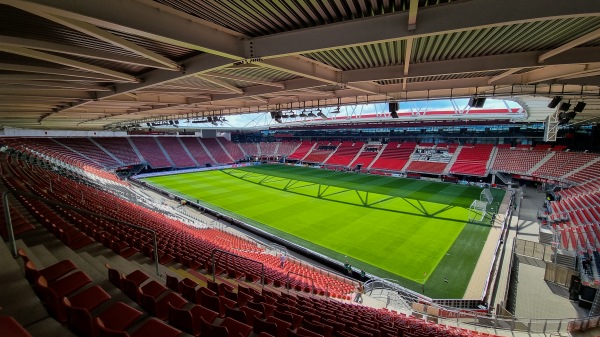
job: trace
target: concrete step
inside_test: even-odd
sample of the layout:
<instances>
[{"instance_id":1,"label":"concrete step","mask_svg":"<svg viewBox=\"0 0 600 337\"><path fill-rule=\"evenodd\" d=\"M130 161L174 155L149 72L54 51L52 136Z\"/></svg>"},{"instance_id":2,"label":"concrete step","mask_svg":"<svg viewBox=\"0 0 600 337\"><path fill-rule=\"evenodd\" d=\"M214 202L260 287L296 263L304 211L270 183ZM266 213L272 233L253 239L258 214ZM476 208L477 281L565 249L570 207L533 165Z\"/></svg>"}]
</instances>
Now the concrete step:
<instances>
[{"instance_id":1,"label":"concrete step","mask_svg":"<svg viewBox=\"0 0 600 337\"><path fill-rule=\"evenodd\" d=\"M107 276L98 272L97 269L91 266L75 252L58 240L54 240L43 245L59 260L70 259L78 268L78 269L86 273L91 278L95 281L100 281Z\"/></svg>"},{"instance_id":2,"label":"concrete step","mask_svg":"<svg viewBox=\"0 0 600 337\"><path fill-rule=\"evenodd\" d=\"M25 278L21 268L21 262L14 259L4 241L0 240L0 269L0 298L3 300L1 304L2 308L1 314L14 317L19 323L25 327L33 323L49 317L47 312Z\"/></svg>"},{"instance_id":3,"label":"concrete step","mask_svg":"<svg viewBox=\"0 0 600 337\"><path fill-rule=\"evenodd\" d=\"M73 337L78 336L73 333L65 326L62 325L51 317L47 317L26 327L26 328L32 336L63 337Z\"/></svg>"}]
</instances>

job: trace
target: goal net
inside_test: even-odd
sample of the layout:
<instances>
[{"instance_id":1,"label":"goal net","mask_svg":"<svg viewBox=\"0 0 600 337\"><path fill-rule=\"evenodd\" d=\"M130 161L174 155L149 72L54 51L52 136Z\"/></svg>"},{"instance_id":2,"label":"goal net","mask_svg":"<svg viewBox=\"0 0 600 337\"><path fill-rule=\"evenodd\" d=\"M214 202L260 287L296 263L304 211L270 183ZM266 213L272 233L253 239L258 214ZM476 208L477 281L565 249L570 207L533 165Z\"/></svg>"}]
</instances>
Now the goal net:
<instances>
[{"instance_id":1,"label":"goal net","mask_svg":"<svg viewBox=\"0 0 600 337\"><path fill-rule=\"evenodd\" d=\"M487 202L478 200L474 200L472 204L470 205L469 210L469 221L482 221L485 216L487 212L487 208L488 204Z\"/></svg>"},{"instance_id":2,"label":"goal net","mask_svg":"<svg viewBox=\"0 0 600 337\"><path fill-rule=\"evenodd\" d=\"M493 202L493 197L491 192L489 188L485 188L487 189L483 189L480 195L480 201L490 204Z\"/></svg>"}]
</instances>

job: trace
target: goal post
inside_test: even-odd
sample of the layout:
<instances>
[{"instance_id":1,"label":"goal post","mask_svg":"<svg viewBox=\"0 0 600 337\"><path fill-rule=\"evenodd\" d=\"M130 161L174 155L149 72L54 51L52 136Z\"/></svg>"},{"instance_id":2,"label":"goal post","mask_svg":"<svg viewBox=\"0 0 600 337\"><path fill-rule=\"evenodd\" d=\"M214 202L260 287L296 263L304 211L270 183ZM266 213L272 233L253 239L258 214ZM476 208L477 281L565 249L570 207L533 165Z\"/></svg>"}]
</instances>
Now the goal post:
<instances>
[{"instance_id":1,"label":"goal post","mask_svg":"<svg viewBox=\"0 0 600 337\"><path fill-rule=\"evenodd\" d=\"M493 196L490 189L488 188L484 188L480 194L480 201L490 204L493 202Z\"/></svg>"},{"instance_id":2,"label":"goal post","mask_svg":"<svg viewBox=\"0 0 600 337\"><path fill-rule=\"evenodd\" d=\"M487 213L487 209L488 203L484 201L478 200L474 200L470 206L469 209L468 221L482 221Z\"/></svg>"}]
</instances>

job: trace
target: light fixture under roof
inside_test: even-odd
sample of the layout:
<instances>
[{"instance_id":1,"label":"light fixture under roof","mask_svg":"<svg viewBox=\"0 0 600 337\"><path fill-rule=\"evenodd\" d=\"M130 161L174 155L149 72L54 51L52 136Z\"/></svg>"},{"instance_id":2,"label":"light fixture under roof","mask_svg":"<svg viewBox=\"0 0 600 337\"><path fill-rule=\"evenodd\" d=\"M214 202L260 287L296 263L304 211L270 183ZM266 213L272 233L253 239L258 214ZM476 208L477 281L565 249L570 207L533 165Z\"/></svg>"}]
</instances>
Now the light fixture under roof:
<instances>
[{"instance_id":1,"label":"light fixture under roof","mask_svg":"<svg viewBox=\"0 0 600 337\"><path fill-rule=\"evenodd\" d=\"M304 110L299 114L299 118L300 117L304 118L308 116L305 112L307 111L305 110Z\"/></svg>"},{"instance_id":2,"label":"light fixture under roof","mask_svg":"<svg viewBox=\"0 0 600 337\"><path fill-rule=\"evenodd\" d=\"M315 112L310 111L312 112L309 112L307 116L310 117L315 117L317 116L313 113Z\"/></svg>"}]
</instances>

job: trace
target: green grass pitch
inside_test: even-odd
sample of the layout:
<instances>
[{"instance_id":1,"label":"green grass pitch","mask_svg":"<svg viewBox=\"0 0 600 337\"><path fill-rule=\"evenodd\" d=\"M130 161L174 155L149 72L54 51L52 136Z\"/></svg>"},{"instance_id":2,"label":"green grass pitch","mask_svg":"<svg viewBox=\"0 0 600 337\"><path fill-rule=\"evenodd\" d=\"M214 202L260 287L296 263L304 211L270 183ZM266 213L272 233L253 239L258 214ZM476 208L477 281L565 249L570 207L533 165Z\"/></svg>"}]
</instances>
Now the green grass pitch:
<instances>
[{"instance_id":1,"label":"green grass pitch","mask_svg":"<svg viewBox=\"0 0 600 337\"><path fill-rule=\"evenodd\" d=\"M432 297L459 298L463 295L490 229L489 218L483 223L468 223L468 208L472 201L479 198L480 188L452 184L323 170L282 165L261 165L250 167L163 176L144 179L145 181L172 193L193 200L198 199L207 206L234 216L248 223L341 261L348 260L353 266L382 277L395 279L403 285ZM493 190L495 201L501 200L504 191ZM446 277L450 282L443 282Z\"/></svg>"}]
</instances>

